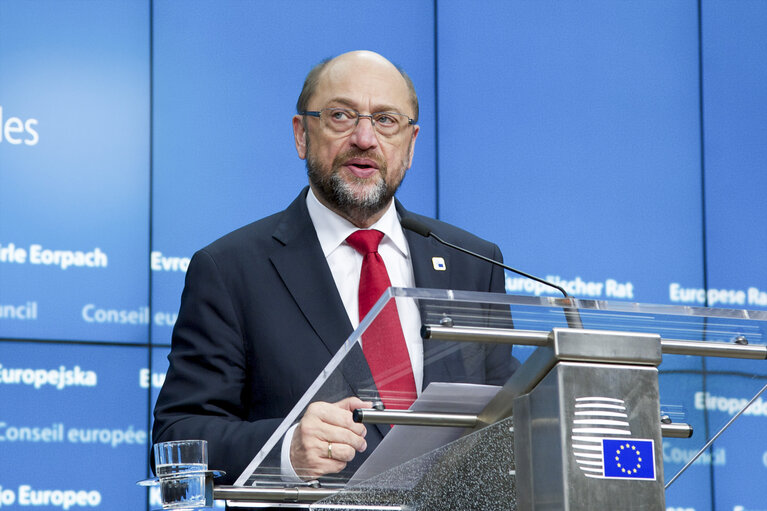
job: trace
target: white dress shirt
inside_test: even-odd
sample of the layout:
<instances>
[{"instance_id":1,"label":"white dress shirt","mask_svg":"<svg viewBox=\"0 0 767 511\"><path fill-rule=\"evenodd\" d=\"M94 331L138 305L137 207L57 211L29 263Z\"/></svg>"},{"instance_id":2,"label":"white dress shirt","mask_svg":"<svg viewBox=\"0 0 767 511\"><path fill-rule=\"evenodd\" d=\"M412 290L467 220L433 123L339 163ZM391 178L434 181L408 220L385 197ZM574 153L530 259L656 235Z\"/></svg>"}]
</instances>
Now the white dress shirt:
<instances>
[{"instance_id":1,"label":"white dress shirt","mask_svg":"<svg viewBox=\"0 0 767 511\"><path fill-rule=\"evenodd\" d=\"M358 300L359 282L363 257L359 252L346 242L346 237L360 229L347 220L320 203L310 188L306 199L309 214L314 226L323 252L352 326L356 329L359 324ZM384 232L378 251L384 261L392 287L415 287L414 274L408 246L396 210L392 201L381 218L369 228ZM397 299L397 307L414 375L416 390L420 396L423 379L423 345L420 333L421 324L419 312L415 303L411 300ZM281 468L283 479L297 481L298 477L290 463L289 450L295 426L285 434L281 451Z\"/></svg>"}]
</instances>

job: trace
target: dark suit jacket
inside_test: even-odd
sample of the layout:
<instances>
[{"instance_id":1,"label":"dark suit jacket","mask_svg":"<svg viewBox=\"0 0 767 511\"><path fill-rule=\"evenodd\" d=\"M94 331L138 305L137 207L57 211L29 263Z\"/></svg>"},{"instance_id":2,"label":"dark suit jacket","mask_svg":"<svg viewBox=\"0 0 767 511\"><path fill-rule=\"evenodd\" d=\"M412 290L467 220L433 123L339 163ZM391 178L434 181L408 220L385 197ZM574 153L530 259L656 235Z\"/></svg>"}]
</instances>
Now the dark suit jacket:
<instances>
[{"instance_id":1,"label":"dark suit jacket","mask_svg":"<svg viewBox=\"0 0 767 511\"><path fill-rule=\"evenodd\" d=\"M169 370L155 408L153 442L190 438L206 439L209 444L209 467L227 471L227 476L218 483L233 483L353 330L307 212L305 189L287 209L232 232L196 253L188 268L179 314L173 331ZM504 275L502 269L442 246L430 238L405 231L412 258L416 287L504 292ZM424 367L424 388L430 381L464 381L503 385L511 372L511 357L509 347L474 345L481 352L480 363L467 372L459 354L452 354ZM501 257L498 247L450 225L408 212L397 202L399 216L414 215L444 239L500 261ZM368 427L368 453L380 442L380 432ZM432 261L435 255L446 261L447 271L435 271ZM434 341L424 340L425 359ZM350 382L350 392L355 392L355 382ZM468 357L477 360L476 353Z\"/></svg>"}]
</instances>

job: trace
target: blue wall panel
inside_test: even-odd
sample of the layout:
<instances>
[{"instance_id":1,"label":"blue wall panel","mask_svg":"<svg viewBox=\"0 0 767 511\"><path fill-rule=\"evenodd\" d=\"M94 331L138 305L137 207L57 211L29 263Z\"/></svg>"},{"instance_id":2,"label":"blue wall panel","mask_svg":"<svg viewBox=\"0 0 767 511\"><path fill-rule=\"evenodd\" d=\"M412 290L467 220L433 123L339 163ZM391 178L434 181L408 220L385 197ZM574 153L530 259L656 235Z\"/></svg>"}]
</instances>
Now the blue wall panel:
<instances>
[{"instance_id":1,"label":"blue wall panel","mask_svg":"<svg viewBox=\"0 0 767 511\"><path fill-rule=\"evenodd\" d=\"M111 2L5 1L0 3L0 104L4 135L0 141L0 249L16 248L0 257L0 305L13 306L14 310L0 308L0 336L24 338L141 341L147 338L149 191L149 30L148 5L137 2Z\"/></svg>"},{"instance_id":2,"label":"blue wall panel","mask_svg":"<svg viewBox=\"0 0 767 511\"><path fill-rule=\"evenodd\" d=\"M767 58L767 3L758 1L734 2L705 2L702 14L703 46L702 44L705 138L706 254L710 295L709 306L738 307L767 310L767 271L763 258L767 251L767 228L763 221L767 215ZM719 299L721 303L710 303Z\"/></svg>"},{"instance_id":3,"label":"blue wall panel","mask_svg":"<svg viewBox=\"0 0 767 511\"><path fill-rule=\"evenodd\" d=\"M713 444L713 450L726 458L726 463L712 464L713 472L712 483L717 509L764 509L764 497L761 492L748 489L743 480L753 481L758 487L757 481L763 480L767 473L767 445L764 441L764 425L767 414L767 402L760 400ZM730 391L730 396L750 395L754 393L754 383L746 378L727 375L710 378L721 380L713 384ZM711 413L719 420L729 420L733 414L728 411L716 410Z\"/></svg>"},{"instance_id":4,"label":"blue wall panel","mask_svg":"<svg viewBox=\"0 0 767 511\"><path fill-rule=\"evenodd\" d=\"M668 303L670 282L702 283L699 122L696 2L485 2L482 9L466 10L463 1L439 2L440 214L444 219L458 223L499 243L509 264L542 277L559 277L568 282L571 294L586 298L616 299ZM482 31L461 30L465 26L482 26Z\"/></svg>"},{"instance_id":5,"label":"blue wall panel","mask_svg":"<svg viewBox=\"0 0 767 511\"><path fill-rule=\"evenodd\" d=\"M54 503L68 491L81 496L87 505L69 505L71 510L81 507L115 510L144 508L147 494L133 483L146 477L148 445L147 423L148 393L140 384L140 369L146 366L147 349L139 347L47 345L5 342L0 344L0 441L3 463L0 473L4 509L21 509L42 501L45 489L50 491L51 504L40 509L62 509Z\"/></svg>"}]
</instances>

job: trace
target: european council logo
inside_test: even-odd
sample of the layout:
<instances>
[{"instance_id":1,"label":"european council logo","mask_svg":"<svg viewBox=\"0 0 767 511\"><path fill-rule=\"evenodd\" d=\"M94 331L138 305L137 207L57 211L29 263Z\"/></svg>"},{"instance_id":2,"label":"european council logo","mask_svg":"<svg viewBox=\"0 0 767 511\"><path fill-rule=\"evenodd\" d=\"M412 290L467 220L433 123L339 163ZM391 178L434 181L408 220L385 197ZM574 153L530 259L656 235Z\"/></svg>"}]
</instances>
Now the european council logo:
<instances>
[{"instance_id":1,"label":"european council logo","mask_svg":"<svg viewBox=\"0 0 767 511\"><path fill-rule=\"evenodd\" d=\"M654 442L650 439L624 439L602 438L604 477L609 478L621 478L632 479L655 480Z\"/></svg>"},{"instance_id":2,"label":"european council logo","mask_svg":"<svg viewBox=\"0 0 767 511\"><path fill-rule=\"evenodd\" d=\"M650 439L641 439L633 438L628 419L626 404L623 400L601 396L576 397L572 429L572 449L576 462L586 477L599 479L614 478L641 480L656 480L654 441Z\"/></svg>"}]
</instances>

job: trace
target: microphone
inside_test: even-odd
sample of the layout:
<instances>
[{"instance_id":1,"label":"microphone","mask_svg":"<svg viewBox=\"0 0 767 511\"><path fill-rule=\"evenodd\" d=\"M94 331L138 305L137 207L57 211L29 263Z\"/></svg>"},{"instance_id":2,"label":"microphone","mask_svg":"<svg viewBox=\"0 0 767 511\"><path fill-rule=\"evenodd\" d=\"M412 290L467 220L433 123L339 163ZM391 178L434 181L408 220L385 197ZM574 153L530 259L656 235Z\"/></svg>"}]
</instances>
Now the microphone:
<instances>
[{"instance_id":1,"label":"microphone","mask_svg":"<svg viewBox=\"0 0 767 511\"><path fill-rule=\"evenodd\" d=\"M445 241L432 232L427 225L412 217L406 217L401 220L401 226L424 237L431 237L440 243L444 245L467 254L503 268L512 272L556 289L562 293L565 298L571 298L569 294L561 287L545 280L511 267L500 262L468 250L464 248Z\"/></svg>"},{"instance_id":2,"label":"microphone","mask_svg":"<svg viewBox=\"0 0 767 511\"><path fill-rule=\"evenodd\" d=\"M556 289L567 299L573 298L562 287L535 276L511 267L507 265L446 241L434 234L428 226L422 222L412 217L406 217L401 219L401 226L405 229L416 233L424 237L430 237L442 244L446 246L500 267L522 276ZM577 309L564 308L568 326L571 328L583 328L582 322Z\"/></svg>"}]
</instances>

